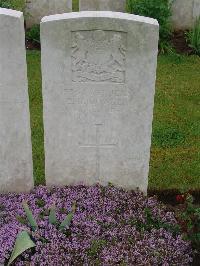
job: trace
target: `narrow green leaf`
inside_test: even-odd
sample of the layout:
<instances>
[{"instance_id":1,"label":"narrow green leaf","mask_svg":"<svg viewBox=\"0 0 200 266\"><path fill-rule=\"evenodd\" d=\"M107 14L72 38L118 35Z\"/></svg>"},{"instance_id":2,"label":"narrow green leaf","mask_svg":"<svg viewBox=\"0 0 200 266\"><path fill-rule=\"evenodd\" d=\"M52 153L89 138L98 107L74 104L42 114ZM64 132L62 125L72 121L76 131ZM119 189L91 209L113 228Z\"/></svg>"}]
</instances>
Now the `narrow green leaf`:
<instances>
[{"instance_id":1,"label":"narrow green leaf","mask_svg":"<svg viewBox=\"0 0 200 266\"><path fill-rule=\"evenodd\" d=\"M50 209L49 219L49 223L53 224L53 225L57 224L58 220L57 222L55 207L55 205L54 203Z\"/></svg>"},{"instance_id":2,"label":"narrow green leaf","mask_svg":"<svg viewBox=\"0 0 200 266\"><path fill-rule=\"evenodd\" d=\"M21 231L17 236L14 248L11 255L9 262L8 261L8 266L19 256L25 251L36 246L34 242L31 239L27 231Z\"/></svg>"},{"instance_id":3,"label":"narrow green leaf","mask_svg":"<svg viewBox=\"0 0 200 266\"><path fill-rule=\"evenodd\" d=\"M60 225L59 228L59 230L64 230L66 227L68 229L72 221L74 213L70 212L63 221Z\"/></svg>"},{"instance_id":4,"label":"narrow green leaf","mask_svg":"<svg viewBox=\"0 0 200 266\"><path fill-rule=\"evenodd\" d=\"M27 202L23 201L23 202L22 204L26 214L29 222L31 226L33 231L34 231L36 230L38 226L36 221L31 211L28 206Z\"/></svg>"}]
</instances>

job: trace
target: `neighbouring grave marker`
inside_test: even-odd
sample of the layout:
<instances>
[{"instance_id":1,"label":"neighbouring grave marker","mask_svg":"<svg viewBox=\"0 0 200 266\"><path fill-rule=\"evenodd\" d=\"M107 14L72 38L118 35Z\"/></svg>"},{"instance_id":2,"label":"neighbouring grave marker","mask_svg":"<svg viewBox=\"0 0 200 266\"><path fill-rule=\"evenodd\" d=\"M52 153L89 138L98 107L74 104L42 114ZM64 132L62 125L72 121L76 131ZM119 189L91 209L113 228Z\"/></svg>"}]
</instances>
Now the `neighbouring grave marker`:
<instances>
[{"instance_id":1,"label":"neighbouring grave marker","mask_svg":"<svg viewBox=\"0 0 200 266\"><path fill-rule=\"evenodd\" d=\"M27 15L26 16L26 24L27 28L30 28L32 25L41 23L40 22L42 17L49 15L66 13L67 12L71 12L72 10L72 0L27 0L26 3L26 7L25 11Z\"/></svg>"},{"instance_id":2,"label":"neighbouring grave marker","mask_svg":"<svg viewBox=\"0 0 200 266\"><path fill-rule=\"evenodd\" d=\"M24 23L23 14L17 11L0 8L0 193L9 192L25 192L30 190L33 186L32 163L31 133L30 128L29 102L28 97L27 72L26 65L25 39L24 30Z\"/></svg>"},{"instance_id":3,"label":"neighbouring grave marker","mask_svg":"<svg viewBox=\"0 0 200 266\"><path fill-rule=\"evenodd\" d=\"M194 25L196 20L200 15L200 0L174 0L172 3L172 21L173 29L176 30L184 30L193 28Z\"/></svg>"},{"instance_id":4,"label":"neighbouring grave marker","mask_svg":"<svg viewBox=\"0 0 200 266\"><path fill-rule=\"evenodd\" d=\"M200 16L200 0L194 0L193 9L193 25L194 25L196 21Z\"/></svg>"},{"instance_id":5,"label":"neighbouring grave marker","mask_svg":"<svg viewBox=\"0 0 200 266\"><path fill-rule=\"evenodd\" d=\"M121 12L125 12L126 8L126 0L79 0L79 10L82 11L112 11Z\"/></svg>"},{"instance_id":6,"label":"neighbouring grave marker","mask_svg":"<svg viewBox=\"0 0 200 266\"><path fill-rule=\"evenodd\" d=\"M87 11L46 17L42 19L41 27L42 59L45 139L46 175L47 185L59 185L76 184L82 182L89 184L99 183L104 184L110 183L130 189L138 187L143 191L147 190L154 98L157 57L159 28L156 20L123 13Z\"/></svg>"}]
</instances>

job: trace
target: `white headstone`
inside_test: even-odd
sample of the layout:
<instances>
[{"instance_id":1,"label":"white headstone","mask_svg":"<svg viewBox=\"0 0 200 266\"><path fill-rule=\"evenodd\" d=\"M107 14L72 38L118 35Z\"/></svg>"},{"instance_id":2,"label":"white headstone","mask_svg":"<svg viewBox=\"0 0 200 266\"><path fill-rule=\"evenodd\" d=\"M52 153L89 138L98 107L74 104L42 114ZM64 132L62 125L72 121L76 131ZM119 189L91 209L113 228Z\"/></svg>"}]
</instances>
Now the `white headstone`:
<instances>
[{"instance_id":1,"label":"white headstone","mask_svg":"<svg viewBox=\"0 0 200 266\"><path fill-rule=\"evenodd\" d=\"M83 182L89 184L99 183L104 184L110 182L116 185L131 189L138 187L143 191L147 191L154 98L157 59L159 27L156 20L123 13L89 11L44 17L41 24L43 89L46 162L46 179L47 185L63 185Z\"/></svg>"},{"instance_id":2,"label":"white headstone","mask_svg":"<svg viewBox=\"0 0 200 266\"><path fill-rule=\"evenodd\" d=\"M27 80L26 57L25 47L24 24L23 15L21 12L0 8L0 193L5 192L21 192L29 191L33 186L32 163L32 152L31 141L30 120L29 110L28 89Z\"/></svg>"},{"instance_id":3,"label":"white headstone","mask_svg":"<svg viewBox=\"0 0 200 266\"><path fill-rule=\"evenodd\" d=\"M193 19L194 23L193 23L194 25L196 21L200 16L200 0L194 0L193 11Z\"/></svg>"},{"instance_id":4,"label":"white headstone","mask_svg":"<svg viewBox=\"0 0 200 266\"><path fill-rule=\"evenodd\" d=\"M82 11L110 11L125 12L126 10L126 0L79 0L79 10Z\"/></svg>"},{"instance_id":5,"label":"white headstone","mask_svg":"<svg viewBox=\"0 0 200 266\"><path fill-rule=\"evenodd\" d=\"M195 24L196 20L200 15L200 0L174 0L172 3L172 21L173 29L176 30L184 30L193 28L194 24Z\"/></svg>"},{"instance_id":6,"label":"white headstone","mask_svg":"<svg viewBox=\"0 0 200 266\"><path fill-rule=\"evenodd\" d=\"M59 14L69 12L73 11L72 10L72 0L27 0L26 3L26 10L25 8L26 16L26 24L27 28L29 28L33 25L36 24L40 24L41 18L48 15Z\"/></svg>"}]
</instances>

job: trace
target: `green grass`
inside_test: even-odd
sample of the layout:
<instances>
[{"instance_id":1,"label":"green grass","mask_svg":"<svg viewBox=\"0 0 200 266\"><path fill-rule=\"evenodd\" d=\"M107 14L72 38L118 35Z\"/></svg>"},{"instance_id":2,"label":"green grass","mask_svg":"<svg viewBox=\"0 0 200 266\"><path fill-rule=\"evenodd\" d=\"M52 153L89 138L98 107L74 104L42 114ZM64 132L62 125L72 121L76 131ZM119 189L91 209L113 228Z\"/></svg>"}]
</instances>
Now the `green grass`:
<instances>
[{"instance_id":1,"label":"green grass","mask_svg":"<svg viewBox=\"0 0 200 266\"><path fill-rule=\"evenodd\" d=\"M79 0L74 0L72 1L73 5L73 11L79 11Z\"/></svg>"},{"instance_id":2,"label":"green grass","mask_svg":"<svg viewBox=\"0 0 200 266\"><path fill-rule=\"evenodd\" d=\"M23 11L25 7L25 0L0 0L0 5L1 7L3 3L3 7L14 9L16 10ZM6 7L5 5L6 3Z\"/></svg>"},{"instance_id":3,"label":"green grass","mask_svg":"<svg viewBox=\"0 0 200 266\"><path fill-rule=\"evenodd\" d=\"M31 115L32 138L33 155L34 175L35 183L36 185L40 184L44 184L45 177L44 176L44 142L42 110L42 102L41 75L40 56L40 52L36 51L28 52L27 60L28 62L28 68L29 90L29 96Z\"/></svg>"},{"instance_id":4,"label":"green grass","mask_svg":"<svg viewBox=\"0 0 200 266\"><path fill-rule=\"evenodd\" d=\"M11 2L14 9L18 10L23 11L25 7L25 0L12 0Z\"/></svg>"},{"instance_id":5,"label":"green grass","mask_svg":"<svg viewBox=\"0 0 200 266\"><path fill-rule=\"evenodd\" d=\"M200 189L200 70L200 58L196 56L192 56L188 57L184 56L159 56L158 63L157 80L155 102L152 142L150 168L149 189L183 189L187 190L192 189ZM33 146L34 174L36 184L44 183L44 156L43 137L42 114L41 80L40 67L40 52L33 51L28 53L28 65L29 87L31 111L32 138Z\"/></svg>"},{"instance_id":6,"label":"green grass","mask_svg":"<svg viewBox=\"0 0 200 266\"><path fill-rule=\"evenodd\" d=\"M155 103L153 129L150 169L149 189L181 189L185 190L190 189L200 189L200 58L196 56L186 57L160 56L158 62L157 81Z\"/></svg>"}]
</instances>

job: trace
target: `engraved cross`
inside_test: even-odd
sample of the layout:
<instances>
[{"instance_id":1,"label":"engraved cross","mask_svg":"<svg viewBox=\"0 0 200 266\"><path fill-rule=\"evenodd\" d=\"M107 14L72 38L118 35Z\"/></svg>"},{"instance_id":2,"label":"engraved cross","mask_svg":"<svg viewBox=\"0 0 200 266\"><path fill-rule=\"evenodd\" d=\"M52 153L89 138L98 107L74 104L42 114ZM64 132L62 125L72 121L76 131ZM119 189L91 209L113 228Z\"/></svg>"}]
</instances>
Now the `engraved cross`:
<instances>
[{"instance_id":1,"label":"engraved cross","mask_svg":"<svg viewBox=\"0 0 200 266\"><path fill-rule=\"evenodd\" d=\"M81 144L80 147L85 148L95 148L96 150L96 180L99 180L100 178L100 162L101 156L100 151L103 147L105 149L109 148L113 148L116 147L117 143L100 143L100 129L102 125L103 124L95 124L96 128L96 135L95 144Z\"/></svg>"}]
</instances>

